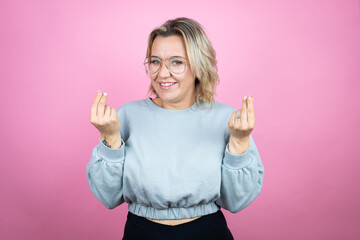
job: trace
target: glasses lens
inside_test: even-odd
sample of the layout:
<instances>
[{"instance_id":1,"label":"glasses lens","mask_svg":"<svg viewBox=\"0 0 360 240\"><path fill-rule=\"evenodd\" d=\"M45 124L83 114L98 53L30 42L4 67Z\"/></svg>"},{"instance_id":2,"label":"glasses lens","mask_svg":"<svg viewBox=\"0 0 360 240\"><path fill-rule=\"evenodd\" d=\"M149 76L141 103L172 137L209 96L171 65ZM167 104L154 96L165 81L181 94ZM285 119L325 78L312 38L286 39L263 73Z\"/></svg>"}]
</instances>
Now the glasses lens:
<instances>
[{"instance_id":1,"label":"glasses lens","mask_svg":"<svg viewBox=\"0 0 360 240\"><path fill-rule=\"evenodd\" d=\"M150 59L149 57L145 63L146 68L151 74L156 73L159 69L161 65L161 60L159 58L151 57Z\"/></svg>"},{"instance_id":2,"label":"glasses lens","mask_svg":"<svg viewBox=\"0 0 360 240\"><path fill-rule=\"evenodd\" d=\"M185 59L184 59L180 57L174 57L165 60L166 68L167 66L168 70L175 74L180 74L184 72L186 68L186 64ZM162 64L162 60L156 57L151 57L147 59L146 58L145 64L146 70L151 74L155 74L160 68Z\"/></svg>"},{"instance_id":3,"label":"glasses lens","mask_svg":"<svg viewBox=\"0 0 360 240\"><path fill-rule=\"evenodd\" d=\"M170 71L176 74L180 74L184 72L186 67L186 65L184 59L175 57L176 58L170 58L168 63L167 65Z\"/></svg>"}]
</instances>

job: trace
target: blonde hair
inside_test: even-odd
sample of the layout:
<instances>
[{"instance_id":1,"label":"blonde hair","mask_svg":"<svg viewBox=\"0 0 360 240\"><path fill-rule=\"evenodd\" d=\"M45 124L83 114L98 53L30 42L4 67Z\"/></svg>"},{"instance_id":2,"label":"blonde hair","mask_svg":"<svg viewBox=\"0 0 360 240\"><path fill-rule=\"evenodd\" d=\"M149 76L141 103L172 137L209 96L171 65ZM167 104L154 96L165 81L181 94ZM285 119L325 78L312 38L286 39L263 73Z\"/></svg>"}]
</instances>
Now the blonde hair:
<instances>
[{"instance_id":1,"label":"blonde hair","mask_svg":"<svg viewBox=\"0 0 360 240\"><path fill-rule=\"evenodd\" d=\"M151 49L154 41L157 36L167 37L175 35L177 36L181 36L184 40L189 62L191 69L195 76L195 100L200 106L202 101L209 104L212 103L216 94L216 86L219 82L217 68L216 53L200 24L193 19L185 18L175 18L177 19L167 21L159 27L155 28L150 34L148 38L148 44L146 58L151 57ZM149 95L154 94L158 97L158 96L151 83L148 92Z\"/></svg>"}]
</instances>

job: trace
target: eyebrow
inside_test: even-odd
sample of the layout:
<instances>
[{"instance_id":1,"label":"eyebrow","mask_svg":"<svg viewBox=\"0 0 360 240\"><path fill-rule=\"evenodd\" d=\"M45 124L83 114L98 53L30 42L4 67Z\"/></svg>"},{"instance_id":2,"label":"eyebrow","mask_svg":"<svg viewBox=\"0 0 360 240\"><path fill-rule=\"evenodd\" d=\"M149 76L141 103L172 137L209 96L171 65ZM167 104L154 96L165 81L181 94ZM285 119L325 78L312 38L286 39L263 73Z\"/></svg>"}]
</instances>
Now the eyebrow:
<instances>
[{"instance_id":1,"label":"eyebrow","mask_svg":"<svg viewBox=\"0 0 360 240\"><path fill-rule=\"evenodd\" d=\"M184 58L186 57L180 56L176 56L178 55L174 56L170 56L169 58L179 57ZM162 59L160 57L153 55L149 56L152 57L156 57Z\"/></svg>"}]
</instances>

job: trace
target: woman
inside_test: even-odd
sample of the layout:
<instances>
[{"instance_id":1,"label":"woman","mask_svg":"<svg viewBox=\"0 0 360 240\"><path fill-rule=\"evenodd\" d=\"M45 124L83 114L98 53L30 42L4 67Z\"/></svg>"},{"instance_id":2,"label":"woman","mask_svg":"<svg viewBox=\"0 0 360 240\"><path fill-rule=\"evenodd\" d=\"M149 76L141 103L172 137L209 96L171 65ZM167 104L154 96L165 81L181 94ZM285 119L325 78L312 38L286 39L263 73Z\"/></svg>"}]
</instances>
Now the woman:
<instances>
[{"instance_id":1,"label":"woman","mask_svg":"<svg viewBox=\"0 0 360 240\"><path fill-rule=\"evenodd\" d=\"M219 208L226 209L233 213L238 212L250 204L257 196L261 190L264 170L260 157L251 134L255 121L252 97L244 97L241 110L237 110L231 106L214 101L213 97L218 79L215 52L202 28L196 21L186 18L178 18L168 21L152 31L149 37L145 65L151 80L149 92L155 94L156 98L149 97L143 100L128 102L122 105L118 110L106 105L107 94L98 92L91 109L91 122L100 132L99 144L93 149L90 161L87 166L87 176L91 191L107 208L112 209L126 201L129 210L124 231L124 239L226 239L234 239Z\"/></svg>"}]
</instances>

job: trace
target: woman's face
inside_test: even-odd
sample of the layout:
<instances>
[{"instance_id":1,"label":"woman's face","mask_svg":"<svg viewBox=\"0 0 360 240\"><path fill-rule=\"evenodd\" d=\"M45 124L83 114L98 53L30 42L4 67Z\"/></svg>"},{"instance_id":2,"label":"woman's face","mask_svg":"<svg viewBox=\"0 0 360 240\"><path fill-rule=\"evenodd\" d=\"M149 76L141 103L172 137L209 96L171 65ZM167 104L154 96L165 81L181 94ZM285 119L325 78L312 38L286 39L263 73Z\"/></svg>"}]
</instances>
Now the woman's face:
<instances>
[{"instance_id":1,"label":"woman's face","mask_svg":"<svg viewBox=\"0 0 360 240\"><path fill-rule=\"evenodd\" d=\"M164 60L171 57L176 56L180 56L184 58L188 59L187 56L184 42L181 36L173 36L165 37L157 36L154 41L151 50L151 57L158 57L162 59L163 63L159 71L154 74L150 74L152 85L159 97L163 102L163 104L166 104L178 107L179 108L186 108L192 105L195 101L194 97L195 89L195 78L188 63L184 72L180 74L175 74L169 71L165 65ZM170 86L162 86L161 83L175 83Z\"/></svg>"}]
</instances>

